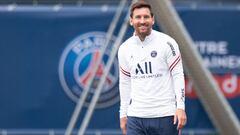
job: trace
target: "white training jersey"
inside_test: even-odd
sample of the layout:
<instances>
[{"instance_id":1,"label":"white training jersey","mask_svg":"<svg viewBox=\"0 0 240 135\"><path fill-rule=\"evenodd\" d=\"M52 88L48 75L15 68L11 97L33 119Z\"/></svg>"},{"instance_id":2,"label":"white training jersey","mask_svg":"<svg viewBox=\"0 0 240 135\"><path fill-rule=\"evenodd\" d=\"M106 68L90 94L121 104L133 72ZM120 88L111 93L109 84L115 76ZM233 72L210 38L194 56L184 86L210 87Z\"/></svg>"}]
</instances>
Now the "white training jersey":
<instances>
[{"instance_id":1,"label":"white training jersey","mask_svg":"<svg viewBox=\"0 0 240 135\"><path fill-rule=\"evenodd\" d=\"M144 41L141 41L138 36L134 35L131 37L121 45L118 51L118 55L120 75L119 86L121 103L120 104L120 118L127 116L132 116L144 118L150 118L168 116L174 115L177 108L185 109L184 99L185 101L184 78L183 69L180 52L177 44L174 39L163 33L152 30L150 35L146 37Z\"/></svg>"}]
</instances>

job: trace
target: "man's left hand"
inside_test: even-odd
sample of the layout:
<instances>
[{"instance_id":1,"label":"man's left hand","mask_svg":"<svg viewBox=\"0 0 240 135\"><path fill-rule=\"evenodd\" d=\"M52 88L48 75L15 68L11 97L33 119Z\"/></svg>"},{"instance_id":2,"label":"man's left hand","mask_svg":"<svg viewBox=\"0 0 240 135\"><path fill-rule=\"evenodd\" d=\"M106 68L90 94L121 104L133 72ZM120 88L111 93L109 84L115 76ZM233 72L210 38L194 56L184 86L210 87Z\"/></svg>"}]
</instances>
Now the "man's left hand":
<instances>
[{"instance_id":1,"label":"man's left hand","mask_svg":"<svg viewBox=\"0 0 240 135\"><path fill-rule=\"evenodd\" d=\"M174 117L174 124L178 123L177 128L177 129L181 129L182 128L186 125L187 119L186 115L185 110L181 109L177 109L175 114Z\"/></svg>"}]
</instances>

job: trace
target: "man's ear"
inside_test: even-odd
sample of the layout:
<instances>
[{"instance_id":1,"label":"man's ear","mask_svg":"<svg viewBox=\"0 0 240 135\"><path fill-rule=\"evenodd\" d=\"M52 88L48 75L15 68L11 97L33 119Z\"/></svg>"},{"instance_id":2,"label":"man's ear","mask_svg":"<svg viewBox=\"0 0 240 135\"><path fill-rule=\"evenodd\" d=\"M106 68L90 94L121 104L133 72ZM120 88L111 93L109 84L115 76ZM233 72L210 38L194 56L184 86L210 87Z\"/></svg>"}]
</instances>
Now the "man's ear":
<instances>
[{"instance_id":1,"label":"man's ear","mask_svg":"<svg viewBox=\"0 0 240 135\"><path fill-rule=\"evenodd\" d=\"M132 20L133 19L129 18L129 23L132 27L133 25Z\"/></svg>"}]
</instances>

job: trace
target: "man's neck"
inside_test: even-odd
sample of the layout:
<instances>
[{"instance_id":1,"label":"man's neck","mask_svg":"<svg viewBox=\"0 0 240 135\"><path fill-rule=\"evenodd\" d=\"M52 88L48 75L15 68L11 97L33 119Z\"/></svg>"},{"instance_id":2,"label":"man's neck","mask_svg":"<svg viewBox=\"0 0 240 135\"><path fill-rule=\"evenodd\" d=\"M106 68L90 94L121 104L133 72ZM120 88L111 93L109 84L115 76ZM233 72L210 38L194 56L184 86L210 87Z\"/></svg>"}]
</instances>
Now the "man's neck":
<instances>
[{"instance_id":1,"label":"man's neck","mask_svg":"<svg viewBox=\"0 0 240 135\"><path fill-rule=\"evenodd\" d=\"M142 42L143 41L144 41L146 37L146 35L138 35L138 36Z\"/></svg>"}]
</instances>

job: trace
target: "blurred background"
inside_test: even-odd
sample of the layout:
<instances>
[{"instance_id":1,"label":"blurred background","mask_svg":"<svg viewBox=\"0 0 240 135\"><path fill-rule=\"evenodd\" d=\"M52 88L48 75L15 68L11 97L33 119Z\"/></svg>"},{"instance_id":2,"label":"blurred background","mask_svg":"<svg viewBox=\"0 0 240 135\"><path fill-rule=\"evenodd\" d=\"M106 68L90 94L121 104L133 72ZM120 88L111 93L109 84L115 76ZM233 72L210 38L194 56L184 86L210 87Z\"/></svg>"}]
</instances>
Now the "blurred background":
<instances>
[{"instance_id":1,"label":"blurred background","mask_svg":"<svg viewBox=\"0 0 240 135\"><path fill-rule=\"evenodd\" d=\"M52 5L53 4L57 4L72 5L76 6L77 5L101 5L105 4L110 5L117 5L119 4L119 0L1 0L0 3L4 5L7 4L12 4L29 5L46 4L46 5L48 4ZM184 4L188 5L195 4L212 4L216 6L216 5L235 4L239 4L239 0L170 0L176 4Z\"/></svg>"},{"instance_id":2,"label":"blurred background","mask_svg":"<svg viewBox=\"0 0 240 135\"><path fill-rule=\"evenodd\" d=\"M110 39L106 38L110 27L113 23L113 19L119 7L120 0L0 0L0 117L0 135L63 135L68 125L79 98L90 79L90 76L98 58L101 47L106 45L106 41L109 40L109 45L103 53L102 61L98 69L85 103L77 121L72 134L76 134L84 118L90 102L100 81L103 74L103 70L111 54L114 44L119 37L118 34L122 28L123 23L131 1L128 0L115 26L115 29ZM172 2L193 40L198 51L201 55L203 59L203 64L207 66L216 80L223 93L237 117L240 118L240 43L239 39L240 23L240 0L172 0ZM95 110L87 127L86 135L120 135L119 120L118 66L117 61L115 57L98 101ZM194 85L186 74L186 109L188 120L186 127L182 130L182 134L187 135L215 135L219 134L205 110L194 89ZM131 36L134 30L129 26L124 34L123 41ZM161 31L161 26L156 24L154 27Z\"/></svg>"},{"instance_id":3,"label":"blurred background","mask_svg":"<svg viewBox=\"0 0 240 135\"><path fill-rule=\"evenodd\" d=\"M28 5L43 4L54 4L79 5L103 5L101 4L115 5L119 4L119 0L0 0L1 4L24 4ZM173 2L177 4L184 4L188 5L195 4L211 4L215 5L222 4L239 4L239 0L170 0Z\"/></svg>"}]
</instances>

